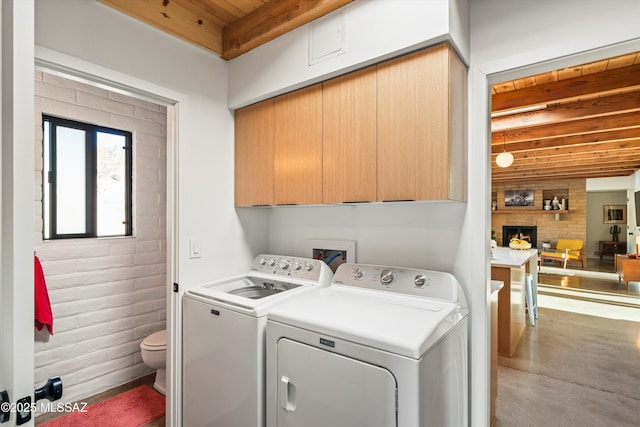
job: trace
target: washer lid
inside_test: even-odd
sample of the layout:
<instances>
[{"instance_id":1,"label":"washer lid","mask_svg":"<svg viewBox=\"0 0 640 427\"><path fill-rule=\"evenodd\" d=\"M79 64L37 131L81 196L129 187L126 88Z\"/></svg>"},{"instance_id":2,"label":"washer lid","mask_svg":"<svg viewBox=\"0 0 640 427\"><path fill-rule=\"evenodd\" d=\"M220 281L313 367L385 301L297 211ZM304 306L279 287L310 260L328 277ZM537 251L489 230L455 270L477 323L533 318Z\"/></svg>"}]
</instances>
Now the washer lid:
<instances>
[{"instance_id":1,"label":"washer lid","mask_svg":"<svg viewBox=\"0 0 640 427\"><path fill-rule=\"evenodd\" d=\"M350 341L367 346L417 359L459 322L466 318L467 309L458 309L456 304L442 300L335 285L325 288L317 288L291 298L274 307L268 314L269 320Z\"/></svg>"}]
</instances>

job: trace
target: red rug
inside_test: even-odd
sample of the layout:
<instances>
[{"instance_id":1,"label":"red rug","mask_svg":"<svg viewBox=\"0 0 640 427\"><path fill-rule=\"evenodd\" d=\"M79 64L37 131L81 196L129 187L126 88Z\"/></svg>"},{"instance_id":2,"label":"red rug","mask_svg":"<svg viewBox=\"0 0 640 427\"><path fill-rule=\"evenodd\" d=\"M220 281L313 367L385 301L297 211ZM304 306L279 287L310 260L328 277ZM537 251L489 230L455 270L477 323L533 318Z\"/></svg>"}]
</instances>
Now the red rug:
<instances>
[{"instance_id":1,"label":"red rug","mask_svg":"<svg viewBox=\"0 0 640 427\"><path fill-rule=\"evenodd\" d=\"M85 412L72 412L42 424L40 427L140 427L165 415L165 397L153 389L144 384L133 389L115 396L104 401L89 405L84 408Z\"/></svg>"}]
</instances>

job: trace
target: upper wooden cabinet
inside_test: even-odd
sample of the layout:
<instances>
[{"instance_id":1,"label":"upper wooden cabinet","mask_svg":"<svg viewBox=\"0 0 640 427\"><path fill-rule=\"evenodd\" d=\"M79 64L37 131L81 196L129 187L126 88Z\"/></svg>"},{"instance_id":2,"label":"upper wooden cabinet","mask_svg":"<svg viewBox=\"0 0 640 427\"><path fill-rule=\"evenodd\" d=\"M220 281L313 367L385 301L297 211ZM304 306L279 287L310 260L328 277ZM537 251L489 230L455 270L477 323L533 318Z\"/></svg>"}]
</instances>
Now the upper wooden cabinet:
<instances>
[{"instance_id":1,"label":"upper wooden cabinet","mask_svg":"<svg viewBox=\"0 0 640 427\"><path fill-rule=\"evenodd\" d=\"M323 203L331 203L376 201L376 70L374 66L323 83Z\"/></svg>"},{"instance_id":2,"label":"upper wooden cabinet","mask_svg":"<svg viewBox=\"0 0 640 427\"><path fill-rule=\"evenodd\" d=\"M317 204L322 203L322 84L317 84L312 86L279 96L274 99L274 200L276 205L291 204Z\"/></svg>"},{"instance_id":3,"label":"upper wooden cabinet","mask_svg":"<svg viewBox=\"0 0 640 427\"><path fill-rule=\"evenodd\" d=\"M235 206L273 205L274 201L274 113L273 98L235 111Z\"/></svg>"},{"instance_id":4,"label":"upper wooden cabinet","mask_svg":"<svg viewBox=\"0 0 640 427\"><path fill-rule=\"evenodd\" d=\"M464 135L466 124L466 68L448 44L444 43L433 47L274 98L236 111L236 206L336 203L411 200L466 200L466 147Z\"/></svg>"},{"instance_id":5,"label":"upper wooden cabinet","mask_svg":"<svg viewBox=\"0 0 640 427\"><path fill-rule=\"evenodd\" d=\"M445 43L377 65L377 145L378 201L411 200L466 200L466 194L465 115L466 68L449 45Z\"/></svg>"}]
</instances>

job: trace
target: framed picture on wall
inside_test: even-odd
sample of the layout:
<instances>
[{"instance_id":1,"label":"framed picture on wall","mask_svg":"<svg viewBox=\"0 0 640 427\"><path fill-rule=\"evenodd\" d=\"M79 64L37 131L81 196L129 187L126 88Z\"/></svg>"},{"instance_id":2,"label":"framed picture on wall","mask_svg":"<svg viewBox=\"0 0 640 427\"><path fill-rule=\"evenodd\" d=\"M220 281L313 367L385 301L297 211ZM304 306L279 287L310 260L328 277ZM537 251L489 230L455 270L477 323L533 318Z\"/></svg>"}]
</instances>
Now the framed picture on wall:
<instances>
[{"instance_id":1,"label":"framed picture on wall","mask_svg":"<svg viewBox=\"0 0 640 427\"><path fill-rule=\"evenodd\" d=\"M526 189L524 190L505 190L505 206L534 206L534 190Z\"/></svg>"},{"instance_id":2,"label":"framed picture on wall","mask_svg":"<svg viewBox=\"0 0 640 427\"><path fill-rule=\"evenodd\" d=\"M627 221L626 216L626 205L604 205L604 223L609 224L626 224Z\"/></svg>"}]
</instances>

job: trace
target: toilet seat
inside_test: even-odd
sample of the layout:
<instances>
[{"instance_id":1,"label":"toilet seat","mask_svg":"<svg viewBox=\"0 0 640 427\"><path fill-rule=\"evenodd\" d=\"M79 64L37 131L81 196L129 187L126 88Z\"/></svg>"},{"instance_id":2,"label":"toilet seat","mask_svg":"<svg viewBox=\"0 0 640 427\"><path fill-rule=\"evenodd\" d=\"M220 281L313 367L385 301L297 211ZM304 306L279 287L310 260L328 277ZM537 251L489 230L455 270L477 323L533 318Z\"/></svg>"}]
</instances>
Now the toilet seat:
<instances>
[{"instance_id":1,"label":"toilet seat","mask_svg":"<svg viewBox=\"0 0 640 427\"><path fill-rule=\"evenodd\" d=\"M142 350L153 351L161 351L166 350L166 330L161 330L150 335L143 340L140 346Z\"/></svg>"}]
</instances>

